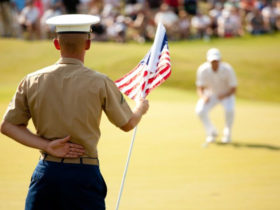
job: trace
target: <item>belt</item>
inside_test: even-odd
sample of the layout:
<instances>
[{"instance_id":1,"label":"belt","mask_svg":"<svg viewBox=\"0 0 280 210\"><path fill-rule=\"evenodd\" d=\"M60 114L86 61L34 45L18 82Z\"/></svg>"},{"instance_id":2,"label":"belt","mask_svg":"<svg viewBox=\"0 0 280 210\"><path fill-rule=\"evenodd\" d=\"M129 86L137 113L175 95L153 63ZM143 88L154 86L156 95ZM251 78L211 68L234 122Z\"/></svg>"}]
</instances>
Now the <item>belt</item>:
<instances>
[{"instance_id":1,"label":"belt","mask_svg":"<svg viewBox=\"0 0 280 210\"><path fill-rule=\"evenodd\" d=\"M40 159L40 160L53 162L64 163L80 164L91 165L99 165L99 161L97 157L95 158L89 157L71 158L60 158L49 155L50 154L45 154L41 154Z\"/></svg>"}]
</instances>

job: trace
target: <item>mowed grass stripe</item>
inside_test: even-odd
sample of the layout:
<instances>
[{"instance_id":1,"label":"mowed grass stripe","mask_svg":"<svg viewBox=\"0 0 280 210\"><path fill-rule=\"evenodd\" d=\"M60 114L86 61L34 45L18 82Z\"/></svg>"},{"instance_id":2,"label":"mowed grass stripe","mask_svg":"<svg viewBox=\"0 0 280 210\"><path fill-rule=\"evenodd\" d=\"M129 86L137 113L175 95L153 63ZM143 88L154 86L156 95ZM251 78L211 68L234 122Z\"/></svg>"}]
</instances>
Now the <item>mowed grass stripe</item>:
<instances>
[{"instance_id":1,"label":"mowed grass stripe","mask_svg":"<svg viewBox=\"0 0 280 210\"><path fill-rule=\"evenodd\" d=\"M165 82L165 87L169 87L178 88L186 90L195 90L195 83L196 71L199 65L205 61L205 55L207 50L212 47L218 47L222 53L223 59L231 64L234 68L238 77L239 85L238 97L248 99L280 102L279 92L280 94L280 56L279 52L280 40L280 34L269 35L256 37L246 36L242 38L228 39L214 39L209 42L197 41L190 41L170 42L169 44L172 66L172 76ZM59 54L52 45L51 41L31 42L9 39L0 39L0 55L1 59L0 70L1 76L0 80L1 88L7 85L17 85L24 75L56 62L58 58ZM137 65L137 64L144 56L153 43L148 43L141 45L134 43L121 44L111 43L96 43L94 42L86 57L86 66L97 70L106 74L114 80L119 78Z\"/></svg>"}]
</instances>

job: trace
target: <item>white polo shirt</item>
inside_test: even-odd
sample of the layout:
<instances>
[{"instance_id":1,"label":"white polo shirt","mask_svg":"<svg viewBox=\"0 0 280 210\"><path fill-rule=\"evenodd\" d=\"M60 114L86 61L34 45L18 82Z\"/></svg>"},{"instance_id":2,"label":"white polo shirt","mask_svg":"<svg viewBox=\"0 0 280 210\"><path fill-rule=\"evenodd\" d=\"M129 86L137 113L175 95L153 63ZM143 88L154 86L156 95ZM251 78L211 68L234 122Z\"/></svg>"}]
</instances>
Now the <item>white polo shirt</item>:
<instances>
[{"instance_id":1,"label":"white polo shirt","mask_svg":"<svg viewBox=\"0 0 280 210\"><path fill-rule=\"evenodd\" d=\"M210 62L206 62L199 66L199 67L197 71L197 75L196 86L201 87L205 87L207 92L207 93L211 94L218 95L225 93L231 88L237 86L237 80L233 69L228 63L224 62L220 62L219 65L218 69L215 73L212 69L211 64Z\"/></svg>"}]
</instances>

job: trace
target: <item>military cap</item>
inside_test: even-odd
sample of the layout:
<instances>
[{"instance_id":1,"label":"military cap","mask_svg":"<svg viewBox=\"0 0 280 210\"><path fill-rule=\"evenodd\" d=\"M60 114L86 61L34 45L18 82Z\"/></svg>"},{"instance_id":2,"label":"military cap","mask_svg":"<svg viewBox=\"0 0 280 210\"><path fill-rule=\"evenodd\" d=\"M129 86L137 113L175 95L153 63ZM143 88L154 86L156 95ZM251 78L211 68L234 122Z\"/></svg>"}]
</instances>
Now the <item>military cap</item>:
<instances>
[{"instance_id":1,"label":"military cap","mask_svg":"<svg viewBox=\"0 0 280 210\"><path fill-rule=\"evenodd\" d=\"M61 15L57 16L47 19L46 23L49 25L52 25L56 27L56 32L59 33L86 33L90 32L91 28L91 25L95 24L99 22L100 22L100 18L97 16L81 14L72 14L68 15Z\"/></svg>"}]
</instances>

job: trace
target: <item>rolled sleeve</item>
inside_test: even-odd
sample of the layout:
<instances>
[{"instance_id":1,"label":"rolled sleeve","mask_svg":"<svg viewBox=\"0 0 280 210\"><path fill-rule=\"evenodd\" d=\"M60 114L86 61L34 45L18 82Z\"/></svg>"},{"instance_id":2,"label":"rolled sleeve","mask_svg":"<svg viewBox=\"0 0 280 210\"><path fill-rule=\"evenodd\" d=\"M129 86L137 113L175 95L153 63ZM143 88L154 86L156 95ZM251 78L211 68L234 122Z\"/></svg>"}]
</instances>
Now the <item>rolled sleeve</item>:
<instances>
[{"instance_id":1,"label":"rolled sleeve","mask_svg":"<svg viewBox=\"0 0 280 210\"><path fill-rule=\"evenodd\" d=\"M106 92L105 101L103 107L103 109L107 116L110 121L111 122L118 127L121 127L125 125L130 120L132 116L132 112L129 106L121 93L113 81L106 77L105 82L105 87Z\"/></svg>"},{"instance_id":2,"label":"rolled sleeve","mask_svg":"<svg viewBox=\"0 0 280 210\"><path fill-rule=\"evenodd\" d=\"M27 87L27 83L26 79L23 79L19 85L14 96L7 109L3 119L6 121L15 125L27 125L30 118L30 113L27 101L26 93Z\"/></svg>"}]
</instances>

